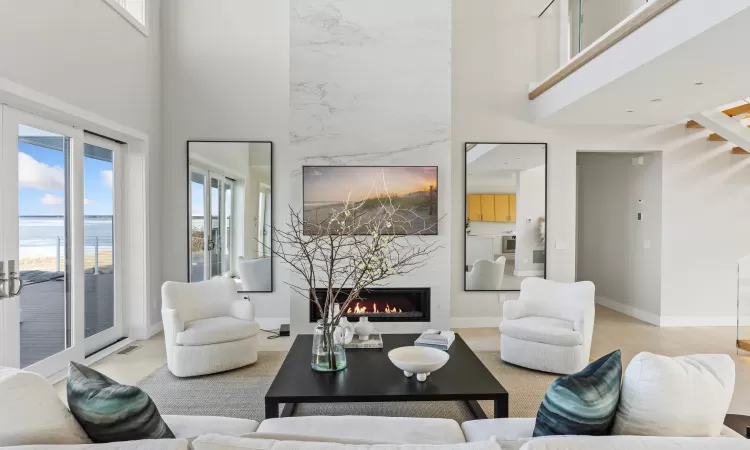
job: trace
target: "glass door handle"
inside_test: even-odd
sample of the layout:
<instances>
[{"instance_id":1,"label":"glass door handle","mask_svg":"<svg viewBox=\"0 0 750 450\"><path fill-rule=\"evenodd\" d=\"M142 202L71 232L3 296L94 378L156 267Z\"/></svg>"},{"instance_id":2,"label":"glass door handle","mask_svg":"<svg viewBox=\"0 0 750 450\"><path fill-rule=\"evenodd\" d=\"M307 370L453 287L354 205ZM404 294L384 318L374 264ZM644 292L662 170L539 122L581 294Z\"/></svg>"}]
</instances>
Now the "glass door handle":
<instances>
[{"instance_id":1,"label":"glass door handle","mask_svg":"<svg viewBox=\"0 0 750 450\"><path fill-rule=\"evenodd\" d=\"M23 281L20 277L18 272L16 272L16 261L11 259L8 263L8 268L9 272L8 277L9 293L8 293L11 297L19 295L21 293L23 286ZM16 290L16 282L18 283Z\"/></svg>"},{"instance_id":2,"label":"glass door handle","mask_svg":"<svg viewBox=\"0 0 750 450\"><path fill-rule=\"evenodd\" d=\"M3 261L0 261L0 299L7 298L8 296L6 293L6 285L8 280L7 279L5 274L4 263Z\"/></svg>"}]
</instances>

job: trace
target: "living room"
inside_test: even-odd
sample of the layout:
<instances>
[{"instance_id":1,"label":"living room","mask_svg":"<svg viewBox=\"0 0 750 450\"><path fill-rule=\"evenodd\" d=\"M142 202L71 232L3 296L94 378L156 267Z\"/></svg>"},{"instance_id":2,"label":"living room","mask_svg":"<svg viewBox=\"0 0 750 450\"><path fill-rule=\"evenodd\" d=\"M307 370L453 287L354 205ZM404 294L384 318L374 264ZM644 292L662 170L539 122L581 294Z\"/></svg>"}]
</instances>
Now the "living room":
<instances>
[{"instance_id":1,"label":"living room","mask_svg":"<svg viewBox=\"0 0 750 450\"><path fill-rule=\"evenodd\" d=\"M500 447L533 449L543 400L559 385L602 357L617 358L624 378L618 404L637 395L625 387L632 362L693 374L706 388L694 404L712 404L692 417L675 374L673 398L658 397L673 420L637 433L656 441L547 441L557 447L665 448L683 443L701 448L746 448L743 440L716 437L750 426L750 371L742 344L750 332L745 326L750 246L748 200L750 157L735 149L750 148L746 114L723 114L748 104L739 52L750 4L739 0L709 7L702 0L631 2L602 20L601 1L413 0L366 2L302 0L63 0L6 0L0 7L0 101L3 105L3 155L29 155L46 171L34 179L11 159L0 203L12 220L0 220L0 235L11 235L0 248L10 279L2 293L20 291L9 262L19 260L23 291L1 300L0 365L42 374L70 406L69 362L78 363L77 380L92 378L87 366L122 384L140 388L177 438L258 433L257 439L315 438L347 444L442 444L488 446L492 435ZM581 240L578 182L581 156L607 153L634 162L659 154L660 198L639 196L624 214L639 231L632 243L660 269L654 276L615 273L622 258L607 247L585 273L577 269ZM330 258L330 235L350 249L365 229L387 237L380 254L392 264L377 277L357 260L349 271L371 274L364 285L305 280L311 264L294 269L301 240ZM341 318L342 340L379 337L382 350L347 348L342 370L327 373L310 368L316 322L329 316ZM400 369L386 351L411 345L427 329L455 332L445 365L431 374ZM208 331L209 338L237 346L214 355L208 345L190 345L184 332L204 301L212 301L208 318L235 319ZM404 207L418 222L380 206L396 233L362 223L345 233L347 216L384 197ZM511 322L554 316L568 322L574 346L551 345L544 325ZM40 236L23 234L32 221L53 220L64 238L28 251ZM528 318L516 309L522 302L545 297L564 305ZM348 306L316 309L310 287L325 307L329 286L351 296ZM13 431L1 430L1 445L79 443L83 441L13 440ZM672 43L654 38L671 24L686 22ZM596 230L603 242L626 239L608 226ZM616 421L611 404L607 431L545 434L610 434ZM607 287L624 279L635 281L625 295ZM255 447L253 443L205 439L204 444ZM335 233L319 215L344 217ZM698 355L695 374L677 356ZM85 222L110 217L102 234ZM341 391L324 389L325 381L343 383ZM220 283L230 280L234 290L224 295ZM296 216L305 232L292 233ZM61 175L62 184L41 182ZM415 402L416 393L435 394ZM651 301L643 302L646 282ZM404 430L387 434L396 423Z\"/></svg>"}]
</instances>

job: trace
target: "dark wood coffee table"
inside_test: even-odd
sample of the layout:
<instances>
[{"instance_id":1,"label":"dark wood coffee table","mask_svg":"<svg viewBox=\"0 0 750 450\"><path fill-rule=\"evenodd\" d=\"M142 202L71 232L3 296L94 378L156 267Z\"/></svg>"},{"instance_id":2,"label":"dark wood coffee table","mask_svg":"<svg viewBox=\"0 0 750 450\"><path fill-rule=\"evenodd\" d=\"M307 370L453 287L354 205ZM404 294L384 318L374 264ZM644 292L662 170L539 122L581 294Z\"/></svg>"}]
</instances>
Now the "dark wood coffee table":
<instances>
[{"instance_id":1,"label":"dark wood coffee table","mask_svg":"<svg viewBox=\"0 0 750 450\"><path fill-rule=\"evenodd\" d=\"M483 364L460 336L456 335L456 339L449 350L450 359L444 367L430 375L425 382L418 382L415 376L408 378L389 361L387 354L389 350L399 347L413 345L419 334L383 334L384 349L347 349L347 369L332 373L322 373L311 370L312 335L298 335L265 397L266 418L287 417L293 415L295 403L382 402L421 401L465 401L474 417L479 419L488 418L476 401L481 400L494 400L494 418L508 417L508 393ZM282 403L286 405L280 415L278 406Z\"/></svg>"}]
</instances>

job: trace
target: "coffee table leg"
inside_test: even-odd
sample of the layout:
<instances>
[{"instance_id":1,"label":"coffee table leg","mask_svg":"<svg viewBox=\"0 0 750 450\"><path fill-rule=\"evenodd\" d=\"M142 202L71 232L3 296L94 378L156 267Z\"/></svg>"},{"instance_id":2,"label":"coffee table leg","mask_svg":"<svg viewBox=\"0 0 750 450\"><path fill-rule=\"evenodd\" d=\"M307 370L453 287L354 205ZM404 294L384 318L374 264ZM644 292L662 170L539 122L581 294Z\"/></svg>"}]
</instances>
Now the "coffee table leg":
<instances>
[{"instance_id":1,"label":"coffee table leg","mask_svg":"<svg viewBox=\"0 0 750 450\"><path fill-rule=\"evenodd\" d=\"M467 400L466 403L469 409L470 414L477 420L488 419L487 415L485 413L477 401L473 400Z\"/></svg>"},{"instance_id":2,"label":"coffee table leg","mask_svg":"<svg viewBox=\"0 0 750 450\"><path fill-rule=\"evenodd\" d=\"M279 416L279 402L274 401L267 398L265 400L265 419L278 418Z\"/></svg>"},{"instance_id":3,"label":"coffee table leg","mask_svg":"<svg viewBox=\"0 0 750 450\"><path fill-rule=\"evenodd\" d=\"M505 418L509 417L509 411L508 396L503 396L505 397L496 398L493 403L494 403L494 418Z\"/></svg>"},{"instance_id":4,"label":"coffee table leg","mask_svg":"<svg viewBox=\"0 0 750 450\"><path fill-rule=\"evenodd\" d=\"M287 417L291 417L293 416L296 405L295 403L286 403L283 408L280 416L279 417L283 418Z\"/></svg>"}]
</instances>

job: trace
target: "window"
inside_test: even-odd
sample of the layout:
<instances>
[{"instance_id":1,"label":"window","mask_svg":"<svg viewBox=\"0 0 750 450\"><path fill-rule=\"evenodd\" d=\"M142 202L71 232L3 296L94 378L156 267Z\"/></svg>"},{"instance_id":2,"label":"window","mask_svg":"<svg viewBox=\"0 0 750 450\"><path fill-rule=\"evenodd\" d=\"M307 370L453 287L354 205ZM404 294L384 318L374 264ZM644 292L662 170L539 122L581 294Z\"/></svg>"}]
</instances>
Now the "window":
<instances>
[{"instance_id":1,"label":"window","mask_svg":"<svg viewBox=\"0 0 750 450\"><path fill-rule=\"evenodd\" d=\"M146 4L148 0L103 0L108 4L124 18L145 35L147 35L146 20Z\"/></svg>"}]
</instances>

